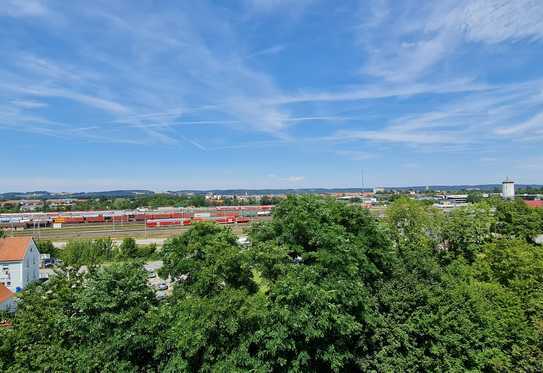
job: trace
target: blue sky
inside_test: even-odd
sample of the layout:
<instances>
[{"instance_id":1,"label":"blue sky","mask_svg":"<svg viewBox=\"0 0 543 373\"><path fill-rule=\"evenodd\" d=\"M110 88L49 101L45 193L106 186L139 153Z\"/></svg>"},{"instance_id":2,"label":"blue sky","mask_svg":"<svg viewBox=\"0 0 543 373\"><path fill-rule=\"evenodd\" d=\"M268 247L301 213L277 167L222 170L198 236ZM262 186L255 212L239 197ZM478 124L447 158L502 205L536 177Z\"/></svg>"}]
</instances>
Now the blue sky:
<instances>
[{"instance_id":1,"label":"blue sky","mask_svg":"<svg viewBox=\"0 0 543 373\"><path fill-rule=\"evenodd\" d=\"M496 183L509 176L522 183L543 183L543 3L539 0L342 1L304 0L172 1L74 1L4 0L0 6L0 141L2 152L0 191L22 190L83 191L135 188L157 189L359 187L363 168L367 186Z\"/></svg>"}]
</instances>

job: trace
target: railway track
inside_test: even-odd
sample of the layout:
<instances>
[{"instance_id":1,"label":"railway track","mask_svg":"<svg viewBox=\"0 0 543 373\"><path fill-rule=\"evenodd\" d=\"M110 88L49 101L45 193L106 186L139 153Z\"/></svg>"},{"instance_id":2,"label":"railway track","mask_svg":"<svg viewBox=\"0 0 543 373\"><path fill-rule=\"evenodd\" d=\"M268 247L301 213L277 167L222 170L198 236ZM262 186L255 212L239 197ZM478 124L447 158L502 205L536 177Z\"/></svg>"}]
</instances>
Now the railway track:
<instances>
[{"instance_id":1,"label":"railway track","mask_svg":"<svg viewBox=\"0 0 543 373\"><path fill-rule=\"evenodd\" d=\"M69 226L58 229L48 228L33 229L33 228L17 231L7 232L8 236L32 236L36 239L41 240L53 240L51 241L78 239L90 239L105 238L120 239L128 237L137 238L167 238L182 234L188 230L192 226L172 226L148 228L142 223L135 224L115 225L115 228L110 224L105 225L101 224L86 224L83 226ZM255 218L251 223L245 223L225 224L229 227L236 233L241 233L245 228L249 227L252 222L270 220L270 217Z\"/></svg>"}]
</instances>

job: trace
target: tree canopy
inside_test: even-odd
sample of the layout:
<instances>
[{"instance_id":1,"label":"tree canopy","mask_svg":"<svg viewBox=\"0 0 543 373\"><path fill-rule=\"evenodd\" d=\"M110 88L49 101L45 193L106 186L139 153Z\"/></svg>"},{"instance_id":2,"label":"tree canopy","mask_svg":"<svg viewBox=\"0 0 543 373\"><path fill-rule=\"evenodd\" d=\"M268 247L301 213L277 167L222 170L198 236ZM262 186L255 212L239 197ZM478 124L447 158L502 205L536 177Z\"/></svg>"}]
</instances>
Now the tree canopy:
<instances>
[{"instance_id":1,"label":"tree canopy","mask_svg":"<svg viewBox=\"0 0 543 373\"><path fill-rule=\"evenodd\" d=\"M24 291L11 329L0 329L0 371L265 371L543 371L543 248L532 243L533 233L541 233L541 226L522 227L542 216L511 201L499 206L480 203L446 213L409 199L399 198L388 209L383 220L371 216L365 209L314 196L289 197L274 209L272 221L255 224L248 231L250 246L239 245L231 229L209 223L195 224L186 234L168 240L160 253L164 264L158 275L173 280L173 295L158 301L140 264L116 264L92 268L85 274L66 268L46 283L34 285ZM127 239L121 246L121 254L133 251L133 244ZM100 244L100 253L108 253L108 244Z\"/></svg>"}]
</instances>

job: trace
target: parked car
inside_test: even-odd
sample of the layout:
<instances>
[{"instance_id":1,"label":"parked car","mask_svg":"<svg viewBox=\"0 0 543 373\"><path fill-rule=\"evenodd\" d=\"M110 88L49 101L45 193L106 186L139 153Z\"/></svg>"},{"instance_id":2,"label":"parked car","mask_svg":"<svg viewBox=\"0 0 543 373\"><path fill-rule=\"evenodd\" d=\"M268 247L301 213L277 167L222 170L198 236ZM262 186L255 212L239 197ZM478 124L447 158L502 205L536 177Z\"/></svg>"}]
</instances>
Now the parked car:
<instances>
[{"instance_id":1,"label":"parked car","mask_svg":"<svg viewBox=\"0 0 543 373\"><path fill-rule=\"evenodd\" d=\"M148 274L148 278L155 278L157 276L155 272L149 272Z\"/></svg>"},{"instance_id":2,"label":"parked car","mask_svg":"<svg viewBox=\"0 0 543 373\"><path fill-rule=\"evenodd\" d=\"M168 289L168 285L165 283L160 283L158 286L158 290L159 290L163 291Z\"/></svg>"}]
</instances>

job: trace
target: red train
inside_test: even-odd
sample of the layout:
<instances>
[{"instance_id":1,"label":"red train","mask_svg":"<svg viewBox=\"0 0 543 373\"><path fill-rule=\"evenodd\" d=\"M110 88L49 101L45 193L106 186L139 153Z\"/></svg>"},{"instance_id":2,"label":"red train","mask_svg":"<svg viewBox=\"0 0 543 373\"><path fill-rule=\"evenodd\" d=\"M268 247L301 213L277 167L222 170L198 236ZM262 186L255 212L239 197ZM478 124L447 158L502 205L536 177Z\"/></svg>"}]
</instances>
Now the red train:
<instances>
[{"instance_id":1,"label":"red train","mask_svg":"<svg viewBox=\"0 0 543 373\"><path fill-rule=\"evenodd\" d=\"M171 218L167 219L151 219L146 221L146 226L149 228L153 228L165 226L184 226L191 225L192 223L190 219L176 218Z\"/></svg>"},{"instance_id":2,"label":"red train","mask_svg":"<svg viewBox=\"0 0 543 373\"><path fill-rule=\"evenodd\" d=\"M251 217L270 215L273 206L225 206L205 209L181 209L181 211L162 211L144 212L136 210L128 211L103 211L55 212L40 214L22 214L15 216L11 214L5 217L1 216L0 224L5 227L16 228L27 228L35 226L49 226L54 223L71 225L82 224L123 224L148 222L149 227L172 225L187 225L192 222L205 221L211 221L220 224L249 223Z\"/></svg>"}]
</instances>

